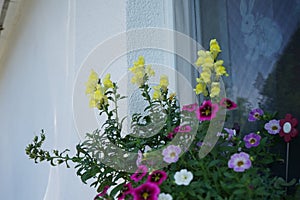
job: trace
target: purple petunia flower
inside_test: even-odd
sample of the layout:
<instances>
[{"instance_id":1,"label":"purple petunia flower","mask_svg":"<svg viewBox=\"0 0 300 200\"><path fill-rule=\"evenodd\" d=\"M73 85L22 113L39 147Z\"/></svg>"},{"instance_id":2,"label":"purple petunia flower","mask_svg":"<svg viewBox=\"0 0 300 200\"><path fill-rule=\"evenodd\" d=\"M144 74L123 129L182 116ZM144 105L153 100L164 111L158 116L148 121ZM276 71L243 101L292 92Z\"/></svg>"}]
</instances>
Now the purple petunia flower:
<instances>
[{"instance_id":1,"label":"purple petunia flower","mask_svg":"<svg viewBox=\"0 0 300 200\"><path fill-rule=\"evenodd\" d=\"M152 172L148 177L147 181L155 184L159 185L164 181L166 180L167 176L166 172L161 170L156 170Z\"/></svg>"},{"instance_id":2,"label":"purple petunia flower","mask_svg":"<svg viewBox=\"0 0 300 200\"><path fill-rule=\"evenodd\" d=\"M217 113L219 109L218 104L214 104L209 100L205 101L204 101L200 107L196 109L196 115L199 121L211 120L212 119L216 117L216 113Z\"/></svg>"},{"instance_id":3,"label":"purple petunia flower","mask_svg":"<svg viewBox=\"0 0 300 200\"><path fill-rule=\"evenodd\" d=\"M229 99L228 98L224 98L220 101L220 105L223 107L229 109L227 110L232 110L236 108L237 108L237 104Z\"/></svg>"},{"instance_id":4,"label":"purple petunia flower","mask_svg":"<svg viewBox=\"0 0 300 200\"><path fill-rule=\"evenodd\" d=\"M253 133L249 133L251 134L245 135L243 139L245 143L245 147L248 148L255 147L259 145L261 138L261 136L257 134Z\"/></svg>"},{"instance_id":5,"label":"purple petunia flower","mask_svg":"<svg viewBox=\"0 0 300 200\"><path fill-rule=\"evenodd\" d=\"M228 134L227 140L232 140L230 139L234 136L236 136L236 131L237 130L233 129L224 128L224 129Z\"/></svg>"},{"instance_id":6,"label":"purple petunia flower","mask_svg":"<svg viewBox=\"0 0 300 200\"><path fill-rule=\"evenodd\" d=\"M138 168L135 173L130 176L131 180L135 181L136 182L140 181L147 173L148 169L145 165L142 165L138 166Z\"/></svg>"},{"instance_id":7,"label":"purple petunia flower","mask_svg":"<svg viewBox=\"0 0 300 200\"><path fill-rule=\"evenodd\" d=\"M267 123L264 125L264 127L268 132L270 134L277 134L279 133L281 128L280 125L280 120L276 120L274 119L272 120L271 120Z\"/></svg>"},{"instance_id":8,"label":"purple petunia flower","mask_svg":"<svg viewBox=\"0 0 300 200\"><path fill-rule=\"evenodd\" d=\"M197 103L194 104L184 105L182 109L184 111L192 112L195 111L198 105Z\"/></svg>"},{"instance_id":9,"label":"purple petunia flower","mask_svg":"<svg viewBox=\"0 0 300 200\"><path fill-rule=\"evenodd\" d=\"M264 113L262 109L258 108L251 110L248 117L248 121L252 121L250 122L254 121L259 120Z\"/></svg>"},{"instance_id":10,"label":"purple petunia flower","mask_svg":"<svg viewBox=\"0 0 300 200\"><path fill-rule=\"evenodd\" d=\"M179 158L179 154L181 153L181 148L178 146L173 145L169 145L168 147L164 149L162 153L163 157L163 160L168 163L172 163L177 162Z\"/></svg>"},{"instance_id":11,"label":"purple petunia flower","mask_svg":"<svg viewBox=\"0 0 300 200\"><path fill-rule=\"evenodd\" d=\"M159 189L158 185L148 182L145 183L134 189L133 194L135 200L157 200L158 196L160 192L160 187Z\"/></svg>"},{"instance_id":12,"label":"purple petunia flower","mask_svg":"<svg viewBox=\"0 0 300 200\"><path fill-rule=\"evenodd\" d=\"M234 171L239 172L244 172L245 170L250 168L252 164L250 158L250 157L247 153L241 152L239 153L237 153L233 154L228 162L228 167L233 169Z\"/></svg>"}]
</instances>

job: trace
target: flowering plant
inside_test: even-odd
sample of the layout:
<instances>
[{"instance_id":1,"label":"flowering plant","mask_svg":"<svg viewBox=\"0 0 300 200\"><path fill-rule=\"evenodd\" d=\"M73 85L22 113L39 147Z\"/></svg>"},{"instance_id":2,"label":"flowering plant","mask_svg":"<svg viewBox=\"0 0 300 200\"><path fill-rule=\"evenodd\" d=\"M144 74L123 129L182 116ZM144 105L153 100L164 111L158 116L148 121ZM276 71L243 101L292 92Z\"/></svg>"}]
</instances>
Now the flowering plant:
<instances>
[{"instance_id":1,"label":"flowering plant","mask_svg":"<svg viewBox=\"0 0 300 200\"><path fill-rule=\"evenodd\" d=\"M143 56L139 58L129 70L133 74L131 82L137 85L147 105L144 113L136 113L131 116L131 134L121 135L124 118L120 118L118 111L119 104L125 97L119 94L117 83L112 82L108 73L102 80L93 70L86 84L86 93L89 98L89 104L100 111L100 115L106 115L107 118L101 129L97 129L92 133L88 133L85 140L76 146L77 153L73 156L68 155L68 150L60 152L56 150L51 152L41 149L45 138L43 130L40 137L36 136L31 144L26 147L26 154L36 162L48 161L53 165L65 164L69 168L72 161L83 183L89 182L98 192L94 199L134 199L138 200L205 199L281 199L285 196L287 187L295 184L294 180L288 183L282 178L274 175L270 169L271 165L282 160L279 156L272 152L271 148L277 143L282 141L281 136L286 143L298 135L297 127L297 120L289 114L283 120L277 120L274 115L265 113L259 108L250 111L248 119L249 123L257 123L262 128L242 133L237 125L232 128L223 128L227 116L226 111L237 109L238 105L227 97L222 97L221 86L221 76L228 76L222 60L216 60L221 50L217 40L211 40L209 51L200 50L195 64L199 67L200 75L194 90L197 95L201 94L205 97L201 104L194 102L188 105L180 105L175 94L168 91L169 81L167 75L161 75L159 85L151 87L148 83L149 77L156 75L150 65L146 65ZM228 121L224 126L231 127Z\"/></svg>"}]
</instances>

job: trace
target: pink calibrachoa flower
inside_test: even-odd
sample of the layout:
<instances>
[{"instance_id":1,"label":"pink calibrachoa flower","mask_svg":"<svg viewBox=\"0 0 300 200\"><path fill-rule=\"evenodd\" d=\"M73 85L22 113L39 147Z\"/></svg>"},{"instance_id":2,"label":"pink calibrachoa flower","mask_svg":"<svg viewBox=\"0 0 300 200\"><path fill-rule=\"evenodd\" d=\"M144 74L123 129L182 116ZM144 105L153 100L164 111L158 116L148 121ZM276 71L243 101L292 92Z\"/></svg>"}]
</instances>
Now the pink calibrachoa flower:
<instances>
[{"instance_id":1,"label":"pink calibrachoa flower","mask_svg":"<svg viewBox=\"0 0 300 200\"><path fill-rule=\"evenodd\" d=\"M136 171L135 173L130 176L131 180L135 181L136 182L140 181L147 173L148 169L145 165L140 165Z\"/></svg>"},{"instance_id":2,"label":"pink calibrachoa flower","mask_svg":"<svg viewBox=\"0 0 300 200\"><path fill-rule=\"evenodd\" d=\"M229 109L227 110L232 110L236 108L237 108L237 104L229 99L227 98L222 98L221 102L220 100L220 105L225 108Z\"/></svg>"},{"instance_id":3,"label":"pink calibrachoa flower","mask_svg":"<svg viewBox=\"0 0 300 200\"><path fill-rule=\"evenodd\" d=\"M160 170L156 170L154 171L148 176L147 181L155 184L159 185L164 181L167 179L167 175L165 171Z\"/></svg>"},{"instance_id":4,"label":"pink calibrachoa flower","mask_svg":"<svg viewBox=\"0 0 300 200\"><path fill-rule=\"evenodd\" d=\"M284 137L284 141L288 143L290 140L298 135L298 129L297 131L296 127L298 124L298 120L295 118L290 114L286 114L285 118L280 120L279 125L280 123L281 129L279 133L280 137Z\"/></svg>"},{"instance_id":5,"label":"pink calibrachoa flower","mask_svg":"<svg viewBox=\"0 0 300 200\"><path fill-rule=\"evenodd\" d=\"M183 125L185 126L178 126L175 128L174 129L174 130L175 133L182 132L180 133L189 132L191 131L191 126L187 125Z\"/></svg>"},{"instance_id":6,"label":"pink calibrachoa flower","mask_svg":"<svg viewBox=\"0 0 300 200\"><path fill-rule=\"evenodd\" d=\"M181 148L178 146L173 145L169 145L168 147L164 149L162 153L163 157L163 160L168 163L172 163L177 162L179 158L179 154L181 153Z\"/></svg>"},{"instance_id":7,"label":"pink calibrachoa flower","mask_svg":"<svg viewBox=\"0 0 300 200\"><path fill-rule=\"evenodd\" d=\"M245 147L248 148L255 147L259 145L261 138L261 136L257 134L253 133L249 133L251 134L245 135L243 139L245 143Z\"/></svg>"},{"instance_id":8,"label":"pink calibrachoa flower","mask_svg":"<svg viewBox=\"0 0 300 200\"><path fill-rule=\"evenodd\" d=\"M251 110L248 117L248 121L252 122L253 121L259 120L264 113L262 109L258 108Z\"/></svg>"},{"instance_id":9,"label":"pink calibrachoa flower","mask_svg":"<svg viewBox=\"0 0 300 200\"><path fill-rule=\"evenodd\" d=\"M126 183L128 184L124 184L121 192L118 197L118 200L124 200L126 196L132 195L133 191L133 189L131 183Z\"/></svg>"},{"instance_id":10,"label":"pink calibrachoa flower","mask_svg":"<svg viewBox=\"0 0 300 200\"><path fill-rule=\"evenodd\" d=\"M102 192L95 196L94 200L98 199L98 197L102 197L106 195L108 190L110 187L111 186L105 186L102 191Z\"/></svg>"},{"instance_id":11,"label":"pink calibrachoa flower","mask_svg":"<svg viewBox=\"0 0 300 200\"><path fill-rule=\"evenodd\" d=\"M247 153L241 152L239 153L237 153L233 154L228 162L228 167L233 169L234 171L239 172L244 172L245 170L250 168L252 164L250 158L250 157Z\"/></svg>"},{"instance_id":12,"label":"pink calibrachoa flower","mask_svg":"<svg viewBox=\"0 0 300 200\"><path fill-rule=\"evenodd\" d=\"M278 134L281 129L279 122L279 120L272 119L274 120L271 120L267 123L264 125L265 130L267 130L269 134L275 135L273 134Z\"/></svg>"},{"instance_id":13,"label":"pink calibrachoa flower","mask_svg":"<svg viewBox=\"0 0 300 200\"><path fill-rule=\"evenodd\" d=\"M204 101L200 107L196 109L196 115L199 121L211 120L212 119L216 117L216 113L217 113L219 108L218 105L219 104L214 104L209 100L205 101Z\"/></svg>"},{"instance_id":14,"label":"pink calibrachoa flower","mask_svg":"<svg viewBox=\"0 0 300 200\"><path fill-rule=\"evenodd\" d=\"M174 132L169 132L167 136L168 139L173 139L175 134Z\"/></svg>"},{"instance_id":15,"label":"pink calibrachoa flower","mask_svg":"<svg viewBox=\"0 0 300 200\"><path fill-rule=\"evenodd\" d=\"M148 182L145 183L134 189L133 193L134 199L135 200L157 200L160 192L160 187L159 189L158 185Z\"/></svg>"},{"instance_id":16,"label":"pink calibrachoa flower","mask_svg":"<svg viewBox=\"0 0 300 200\"><path fill-rule=\"evenodd\" d=\"M196 109L198 105L197 103L193 103L195 104L184 105L182 109L183 111L194 112Z\"/></svg>"}]
</instances>

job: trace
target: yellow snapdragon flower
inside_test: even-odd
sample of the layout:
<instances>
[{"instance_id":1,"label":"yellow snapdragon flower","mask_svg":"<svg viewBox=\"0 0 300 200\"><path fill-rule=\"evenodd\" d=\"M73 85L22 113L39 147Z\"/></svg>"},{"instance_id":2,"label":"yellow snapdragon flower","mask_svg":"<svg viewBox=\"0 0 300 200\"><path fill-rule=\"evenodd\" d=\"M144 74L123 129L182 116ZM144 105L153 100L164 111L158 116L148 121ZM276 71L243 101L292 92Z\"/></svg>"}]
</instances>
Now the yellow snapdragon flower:
<instances>
[{"instance_id":1,"label":"yellow snapdragon flower","mask_svg":"<svg viewBox=\"0 0 300 200\"><path fill-rule=\"evenodd\" d=\"M160 84L159 84L162 89L162 90L166 91L169 85L169 83L168 76L164 75L163 74L160 78Z\"/></svg>"},{"instance_id":2,"label":"yellow snapdragon flower","mask_svg":"<svg viewBox=\"0 0 300 200\"><path fill-rule=\"evenodd\" d=\"M152 87L154 91L153 93L153 97L152 98L156 100L159 100L161 97L161 87L159 86L154 86Z\"/></svg>"},{"instance_id":3,"label":"yellow snapdragon flower","mask_svg":"<svg viewBox=\"0 0 300 200\"><path fill-rule=\"evenodd\" d=\"M210 97L212 98L215 97L219 96L220 92L220 83L218 82L213 82L211 85Z\"/></svg>"},{"instance_id":4,"label":"yellow snapdragon flower","mask_svg":"<svg viewBox=\"0 0 300 200\"><path fill-rule=\"evenodd\" d=\"M195 63L198 67L202 67L201 68L200 78L197 79L197 84L195 89L193 90L198 94L202 93L206 96L208 94L207 87L211 89L210 93L210 97L218 97L218 96L220 92L220 86L219 82L212 82L215 81L219 81L219 78L224 75L228 76L226 69L223 65L224 61L222 60L216 60L216 59L218 55L221 51L221 49L216 39L212 39L210 42L210 49L211 50L207 51L202 50L198 51L198 58L196 62Z\"/></svg>"},{"instance_id":5,"label":"yellow snapdragon flower","mask_svg":"<svg viewBox=\"0 0 300 200\"><path fill-rule=\"evenodd\" d=\"M211 68L213 66L214 60L211 53L212 52L201 50L199 51L198 52L198 56L199 56L196 62L195 61L196 66L198 66L199 67L205 65L203 66Z\"/></svg>"},{"instance_id":6,"label":"yellow snapdragon flower","mask_svg":"<svg viewBox=\"0 0 300 200\"><path fill-rule=\"evenodd\" d=\"M106 75L103 79L103 84L105 88L106 89L113 88L113 83L110 79L111 75L110 74L106 74Z\"/></svg>"},{"instance_id":7,"label":"yellow snapdragon flower","mask_svg":"<svg viewBox=\"0 0 300 200\"><path fill-rule=\"evenodd\" d=\"M152 68L151 65L147 65L146 70L146 74L149 76L147 77L155 76L155 72Z\"/></svg>"},{"instance_id":8,"label":"yellow snapdragon flower","mask_svg":"<svg viewBox=\"0 0 300 200\"><path fill-rule=\"evenodd\" d=\"M202 93L205 97L207 95L206 84L202 82L199 82L196 86L196 88L194 90L197 95Z\"/></svg>"},{"instance_id":9,"label":"yellow snapdragon flower","mask_svg":"<svg viewBox=\"0 0 300 200\"><path fill-rule=\"evenodd\" d=\"M101 80L98 78L98 74L94 71L92 70L90 74L89 78L86 84L86 93L89 97L89 106L98 108L99 110L103 109L104 104L105 105L108 105L108 98L105 94L108 89L113 88L113 83L110 79L110 74L107 74L103 79L101 84Z\"/></svg>"},{"instance_id":10,"label":"yellow snapdragon flower","mask_svg":"<svg viewBox=\"0 0 300 200\"><path fill-rule=\"evenodd\" d=\"M216 39L212 39L210 42L210 52L212 53L214 60L217 56L221 51L220 47Z\"/></svg>"},{"instance_id":11,"label":"yellow snapdragon flower","mask_svg":"<svg viewBox=\"0 0 300 200\"><path fill-rule=\"evenodd\" d=\"M207 84L211 82L211 72L209 71L204 71L200 74L200 78L204 81L203 82Z\"/></svg>"},{"instance_id":12,"label":"yellow snapdragon flower","mask_svg":"<svg viewBox=\"0 0 300 200\"><path fill-rule=\"evenodd\" d=\"M86 85L86 89L85 93L88 94L93 94L96 89L97 86L99 81L98 74L93 70L91 70L91 72L89 76L88 80L85 85Z\"/></svg>"},{"instance_id":13,"label":"yellow snapdragon flower","mask_svg":"<svg viewBox=\"0 0 300 200\"><path fill-rule=\"evenodd\" d=\"M152 69L150 65L148 65L145 69L145 61L143 56L139 56L138 60L134 62L134 65L128 70L131 71L133 73L133 77L131 79L131 83L138 85L139 87L143 85L147 80L150 76L154 76L155 74L154 70Z\"/></svg>"}]
</instances>

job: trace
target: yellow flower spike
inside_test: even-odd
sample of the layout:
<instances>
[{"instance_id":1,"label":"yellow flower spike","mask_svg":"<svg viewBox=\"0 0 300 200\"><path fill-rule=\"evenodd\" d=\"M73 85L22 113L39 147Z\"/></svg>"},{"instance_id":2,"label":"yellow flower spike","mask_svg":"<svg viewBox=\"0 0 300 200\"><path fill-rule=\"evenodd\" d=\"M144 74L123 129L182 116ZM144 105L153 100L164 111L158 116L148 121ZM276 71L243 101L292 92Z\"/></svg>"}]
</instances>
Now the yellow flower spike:
<instances>
[{"instance_id":1,"label":"yellow flower spike","mask_svg":"<svg viewBox=\"0 0 300 200\"><path fill-rule=\"evenodd\" d=\"M200 75L200 77L203 81L205 84L206 82L206 84L211 82L211 73L208 71L203 71Z\"/></svg>"},{"instance_id":2,"label":"yellow flower spike","mask_svg":"<svg viewBox=\"0 0 300 200\"><path fill-rule=\"evenodd\" d=\"M206 84L199 82L196 86L196 88L194 90L197 95L203 93L206 97Z\"/></svg>"},{"instance_id":3,"label":"yellow flower spike","mask_svg":"<svg viewBox=\"0 0 300 200\"><path fill-rule=\"evenodd\" d=\"M139 66L144 66L145 62L145 60L143 56L139 56L137 61L134 62L134 65Z\"/></svg>"},{"instance_id":4,"label":"yellow flower spike","mask_svg":"<svg viewBox=\"0 0 300 200\"><path fill-rule=\"evenodd\" d=\"M145 70L145 61L143 56L139 56L138 60L134 62L134 66L128 69L133 73L133 76L131 80L131 83L138 85L139 87L143 85L147 80L144 78L146 73ZM152 75L154 71L151 71L152 69L148 67L148 73Z\"/></svg>"},{"instance_id":5,"label":"yellow flower spike","mask_svg":"<svg viewBox=\"0 0 300 200\"><path fill-rule=\"evenodd\" d=\"M146 73L149 77L154 76L155 76L155 72L152 68L151 65L147 65L146 69Z\"/></svg>"},{"instance_id":6,"label":"yellow flower spike","mask_svg":"<svg viewBox=\"0 0 300 200\"><path fill-rule=\"evenodd\" d=\"M162 75L160 78L160 84L159 84L161 88L165 91L166 91L168 86L169 86L169 81L167 76L166 75Z\"/></svg>"},{"instance_id":7,"label":"yellow flower spike","mask_svg":"<svg viewBox=\"0 0 300 200\"><path fill-rule=\"evenodd\" d=\"M99 89L94 92L94 97L95 101L99 101L103 98L104 94L103 95L102 89Z\"/></svg>"},{"instance_id":8,"label":"yellow flower spike","mask_svg":"<svg viewBox=\"0 0 300 200\"><path fill-rule=\"evenodd\" d=\"M153 93L153 97L152 98L156 100L160 99L161 97L161 93L160 86L154 86L152 87L154 91Z\"/></svg>"},{"instance_id":9,"label":"yellow flower spike","mask_svg":"<svg viewBox=\"0 0 300 200\"><path fill-rule=\"evenodd\" d=\"M217 39L212 39L210 42L210 51L213 55L214 60L217 56L219 52L221 52L220 46L219 45L217 41L215 40Z\"/></svg>"},{"instance_id":10,"label":"yellow flower spike","mask_svg":"<svg viewBox=\"0 0 300 200\"><path fill-rule=\"evenodd\" d=\"M103 79L103 84L105 88L106 89L113 88L113 84L111 80L110 79L111 75L110 74L106 74L106 75Z\"/></svg>"},{"instance_id":11,"label":"yellow flower spike","mask_svg":"<svg viewBox=\"0 0 300 200\"><path fill-rule=\"evenodd\" d=\"M226 73L226 68L223 66L219 66L215 69L216 71L216 75L219 76L225 75L228 76L227 71Z\"/></svg>"},{"instance_id":12,"label":"yellow flower spike","mask_svg":"<svg viewBox=\"0 0 300 200\"><path fill-rule=\"evenodd\" d=\"M209 65L211 65L212 67L214 60L210 52L208 51L201 50L197 52L199 53L198 54L199 56L196 62L195 63L198 67L204 65L204 64Z\"/></svg>"},{"instance_id":13,"label":"yellow flower spike","mask_svg":"<svg viewBox=\"0 0 300 200\"><path fill-rule=\"evenodd\" d=\"M213 82L211 86L212 88L211 89L210 96L211 98L219 96L220 92L220 83L218 82Z\"/></svg>"},{"instance_id":14,"label":"yellow flower spike","mask_svg":"<svg viewBox=\"0 0 300 200\"><path fill-rule=\"evenodd\" d=\"M91 94L95 91L99 80L98 75L94 70L91 70L91 72L89 76L88 80L85 85L86 85L86 89L85 93L87 94Z\"/></svg>"}]
</instances>

